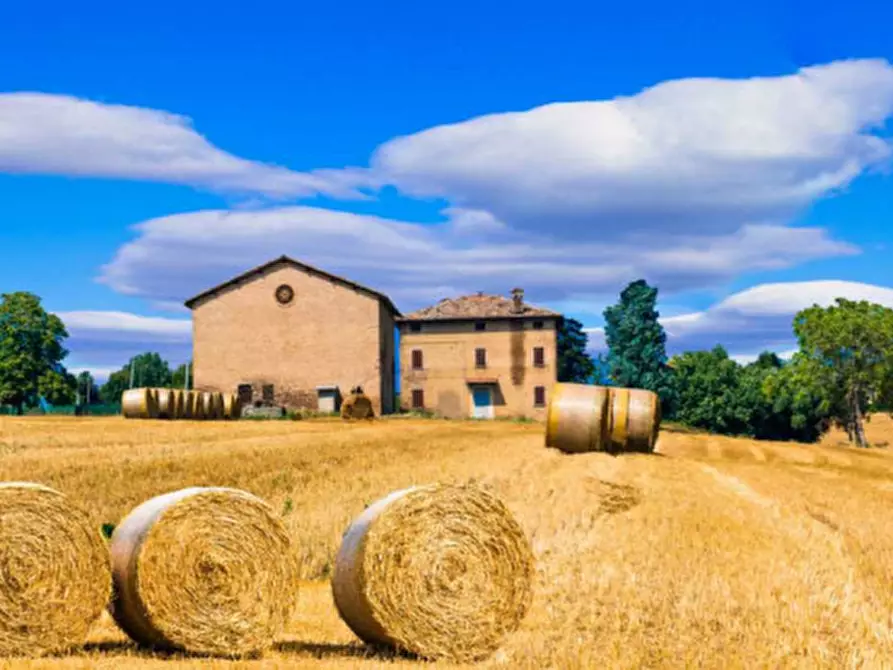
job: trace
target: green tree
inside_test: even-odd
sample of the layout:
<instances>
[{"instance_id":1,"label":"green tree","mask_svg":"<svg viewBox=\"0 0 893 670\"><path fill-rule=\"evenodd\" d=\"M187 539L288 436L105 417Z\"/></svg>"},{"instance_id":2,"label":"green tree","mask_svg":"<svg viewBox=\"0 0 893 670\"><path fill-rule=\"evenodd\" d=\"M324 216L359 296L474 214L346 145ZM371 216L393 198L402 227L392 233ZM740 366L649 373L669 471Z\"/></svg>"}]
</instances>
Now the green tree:
<instances>
[{"instance_id":1,"label":"green tree","mask_svg":"<svg viewBox=\"0 0 893 670\"><path fill-rule=\"evenodd\" d=\"M63 386L54 375L66 375L61 363L67 353L63 343L68 334L61 319L45 311L38 296L28 292L16 292L0 295L0 404L13 405L21 414L26 405L35 405L42 390L54 393Z\"/></svg>"},{"instance_id":2,"label":"green tree","mask_svg":"<svg viewBox=\"0 0 893 670\"><path fill-rule=\"evenodd\" d=\"M172 374L168 364L157 352L147 352L134 357L121 369L112 373L100 391L103 402L112 403L120 402L122 393L131 387L131 380L133 388L146 387L171 387Z\"/></svg>"},{"instance_id":3,"label":"green tree","mask_svg":"<svg viewBox=\"0 0 893 670\"><path fill-rule=\"evenodd\" d=\"M595 367L592 359L587 352L588 340L588 335L584 332L582 323L574 319L566 317L559 322L557 334L557 378L558 382L583 383L588 383L595 372Z\"/></svg>"},{"instance_id":4,"label":"green tree","mask_svg":"<svg viewBox=\"0 0 893 670\"><path fill-rule=\"evenodd\" d=\"M757 419L758 428L756 436L765 439L785 440L792 439L803 442L816 442L830 426L826 391L814 384L804 372L805 368L797 361L800 354L796 354L792 362L784 364L764 375L762 382L762 388L765 401L761 414Z\"/></svg>"},{"instance_id":5,"label":"green tree","mask_svg":"<svg viewBox=\"0 0 893 670\"><path fill-rule=\"evenodd\" d=\"M658 320L659 313L656 308L658 289L650 286L642 279L630 283L621 293L619 303L604 309L606 343L608 348L607 363L611 379L619 386L647 389L659 394L663 402L666 414L673 397L672 371L667 367L666 334Z\"/></svg>"},{"instance_id":6,"label":"green tree","mask_svg":"<svg viewBox=\"0 0 893 670\"><path fill-rule=\"evenodd\" d=\"M864 423L869 412L890 403L893 385L893 309L865 301L853 301L838 297L835 304L824 308L817 305L800 311L794 318L794 330L800 346L800 356L796 357L797 372L811 389L824 389L823 407L835 422L847 430L850 441L861 447L867 446L864 431Z\"/></svg>"},{"instance_id":7,"label":"green tree","mask_svg":"<svg viewBox=\"0 0 893 670\"><path fill-rule=\"evenodd\" d=\"M179 365L173 372L172 375L171 387L179 389L183 389L184 385L187 381L187 364L189 368L188 384L187 389L193 389L193 384L192 371L193 373L192 360L187 363Z\"/></svg>"},{"instance_id":8,"label":"green tree","mask_svg":"<svg viewBox=\"0 0 893 670\"><path fill-rule=\"evenodd\" d=\"M77 375L77 392L82 403L87 404L87 403L94 404L100 402L100 389L95 380L90 372L85 370Z\"/></svg>"},{"instance_id":9,"label":"green tree","mask_svg":"<svg viewBox=\"0 0 893 670\"><path fill-rule=\"evenodd\" d=\"M60 370L50 370L41 375L38 381L38 394L46 400L50 405L68 405L73 404L76 396L76 387L77 383L74 375L67 372L63 368Z\"/></svg>"},{"instance_id":10,"label":"green tree","mask_svg":"<svg viewBox=\"0 0 893 670\"><path fill-rule=\"evenodd\" d=\"M730 358L722 346L718 345L710 351L687 352L673 357L670 362L674 373L674 418L684 424L722 434L752 434L751 422L752 410L747 399L742 392L742 371L740 366Z\"/></svg>"}]
</instances>

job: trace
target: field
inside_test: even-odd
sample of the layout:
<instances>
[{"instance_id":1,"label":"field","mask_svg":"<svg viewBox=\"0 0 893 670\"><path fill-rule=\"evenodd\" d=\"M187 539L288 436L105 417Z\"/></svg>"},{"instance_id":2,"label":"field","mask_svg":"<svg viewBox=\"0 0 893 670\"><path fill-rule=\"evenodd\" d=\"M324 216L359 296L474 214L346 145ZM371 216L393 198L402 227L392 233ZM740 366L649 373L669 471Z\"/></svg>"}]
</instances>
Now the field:
<instances>
[{"instance_id":1,"label":"field","mask_svg":"<svg viewBox=\"0 0 893 670\"><path fill-rule=\"evenodd\" d=\"M858 450L838 445L842 435L832 433L821 446L757 442L689 433L671 428L661 433L658 456L563 455L543 447L542 425L397 419L350 425L336 421L205 423L134 422L118 418L0 417L0 480L37 480L67 493L90 511L96 524L118 521L131 507L156 494L191 485L226 485L252 490L280 510L299 548L304 580L297 612L285 636L263 660L239 662L155 656L136 650L106 617L98 623L85 650L62 658L0 662L9 668L327 668L432 667L416 661L369 655L337 617L326 580L342 531L368 502L413 483L475 479L493 487L504 498L531 538L538 561L537 596L522 629L486 664L514 668L765 667L893 667L893 533L889 533L893 493L893 456L885 449ZM870 441L893 443L893 420L879 415L867 427Z\"/></svg>"}]
</instances>

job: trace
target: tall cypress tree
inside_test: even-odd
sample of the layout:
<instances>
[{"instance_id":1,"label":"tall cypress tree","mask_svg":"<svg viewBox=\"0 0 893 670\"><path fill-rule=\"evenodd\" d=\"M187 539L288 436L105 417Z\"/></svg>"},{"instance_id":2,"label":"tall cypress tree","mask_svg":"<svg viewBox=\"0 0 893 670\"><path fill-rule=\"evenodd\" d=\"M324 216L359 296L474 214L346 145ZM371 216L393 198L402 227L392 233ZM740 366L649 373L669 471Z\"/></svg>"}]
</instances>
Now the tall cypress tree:
<instances>
[{"instance_id":1,"label":"tall cypress tree","mask_svg":"<svg viewBox=\"0 0 893 670\"><path fill-rule=\"evenodd\" d=\"M658 290L642 279L631 283L621 292L619 303L604 309L606 343L609 350L607 362L611 379L618 386L648 389L659 394L665 406L670 402L672 394L671 370L667 367L666 334L658 320L659 316L656 306Z\"/></svg>"}]
</instances>

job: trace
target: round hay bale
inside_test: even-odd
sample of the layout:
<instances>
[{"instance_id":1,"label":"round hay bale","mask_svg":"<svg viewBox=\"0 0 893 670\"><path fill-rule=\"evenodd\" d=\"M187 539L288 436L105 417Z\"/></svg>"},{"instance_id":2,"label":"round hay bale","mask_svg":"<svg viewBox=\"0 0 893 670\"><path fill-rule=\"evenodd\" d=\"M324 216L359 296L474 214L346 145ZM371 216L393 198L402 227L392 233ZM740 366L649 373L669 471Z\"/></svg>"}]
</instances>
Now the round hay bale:
<instances>
[{"instance_id":1,"label":"round hay bale","mask_svg":"<svg viewBox=\"0 0 893 670\"><path fill-rule=\"evenodd\" d=\"M364 393L352 393L345 398L341 405L340 413L342 418L346 420L355 419L370 419L374 418L374 412L371 400Z\"/></svg>"},{"instance_id":2,"label":"round hay bale","mask_svg":"<svg viewBox=\"0 0 893 670\"><path fill-rule=\"evenodd\" d=\"M220 420L225 418L224 411L225 411L224 404L224 395L220 392L215 392L211 395L213 395L212 401L214 409L214 418Z\"/></svg>"},{"instance_id":3,"label":"round hay bale","mask_svg":"<svg viewBox=\"0 0 893 670\"><path fill-rule=\"evenodd\" d=\"M225 394L223 397L223 418L230 420L237 420L241 418L241 402L236 394Z\"/></svg>"},{"instance_id":4,"label":"round hay bale","mask_svg":"<svg viewBox=\"0 0 893 670\"><path fill-rule=\"evenodd\" d=\"M87 515L58 491L36 484L24 482L0 483L0 656L40 656L62 652L84 644L89 630L102 613L110 597L111 585L108 551L99 529L92 526Z\"/></svg>"},{"instance_id":5,"label":"round hay bale","mask_svg":"<svg viewBox=\"0 0 893 670\"><path fill-rule=\"evenodd\" d=\"M172 393L173 397L172 404L172 419L183 419L185 411L185 392L182 390L173 390Z\"/></svg>"},{"instance_id":6,"label":"round hay bale","mask_svg":"<svg viewBox=\"0 0 893 670\"><path fill-rule=\"evenodd\" d=\"M547 412L545 441L547 447L554 447L567 453L602 451L613 453L630 452L653 452L660 425L660 402L657 395L648 390L560 383L553 387Z\"/></svg>"},{"instance_id":7,"label":"round hay bale","mask_svg":"<svg viewBox=\"0 0 893 670\"><path fill-rule=\"evenodd\" d=\"M510 512L499 499L475 485L454 486L434 485L397 491L370 506L353 522L346 533L336 559L332 583L333 595L339 614L356 635L368 643L389 646L426 658L465 662L487 658L517 628L531 606L534 560L529 540Z\"/></svg>"},{"instance_id":8,"label":"round hay bale","mask_svg":"<svg viewBox=\"0 0 893 670\"><path fill-rule=\"evenodd\" d=\"M145 419L156 418L157 414L157 399L151 388L145 388L128 389L122 393L122 413L125 418L132 418Z\"/></svg>"},{"instance_id":9,"label":"round hay bale","mask_svg":"<svg viewBox=\"0 0 893 670\"><path fill-rule=\"evenodd\" d=\"M556 448L567 453L576 453L608 450L608 433L610 422L610 395L606 387L576 384L558 383L553 386L549 399L546 422L546 446Z\"/></svg>"},{"instance_id":10,"label":"round hay bale","mask_svg":"<svg viewBox=\"0 0 893 670\"><path fill-rule=\"evenodd\" d=\"M181 418L189 420L195 418L196 404L196 396L194 392L190 390L186 390L182 392L183 394L183 405Z\"/></svg>"},{"instance_id":11,"label":"round hay bale","mask_svg":"<svg viewBox=\"0 0 893 670\"><path fill-rule=\"evenodd\" d=\"M298 567L288 534L280 520L263 500L237 489L196 487L165 494L149 500L132 510L111 535L111 548L114 595L111 611L118 624L135 642L146 647L220 656L240 657L257 655L268 649L289 620L296 604Z\"/></svg>"},{"instance_id":12,"label":"round hay bale","mask_svg":"<svg viewBox=\"0 0 893 670\"><path fill-rule=\"evenodd\" d=\"M611 402L611 422L610 439L612 451L621 452L635 452L648 453L653 451L658 436L661 417L660 401L658 395L648 390L627 388L610 388Z\"/></svg>"},{"instance_id":13,"label":"round hay bale","mask_svg":"<svg viewBox=\"0 0 893 670\"><path fill-rule=\"evenodd\" d=\"M176 410L174 390L167 388L158 388L153 390L157 399L157 418L162 419L172 419L176 418L175 414Z\"/></svg>"},{"instance_id":14,"label":"round hay bale","mask_svg":"<svg viewBox=\"0 0 893 670\"><path fill-rule=\"evenodd\" d=\"M196 394L196 418L203 420L210 420L214 419L214 409L213 400L211 392L206 392L198 391Z\"/></svg>"}]
</instances>

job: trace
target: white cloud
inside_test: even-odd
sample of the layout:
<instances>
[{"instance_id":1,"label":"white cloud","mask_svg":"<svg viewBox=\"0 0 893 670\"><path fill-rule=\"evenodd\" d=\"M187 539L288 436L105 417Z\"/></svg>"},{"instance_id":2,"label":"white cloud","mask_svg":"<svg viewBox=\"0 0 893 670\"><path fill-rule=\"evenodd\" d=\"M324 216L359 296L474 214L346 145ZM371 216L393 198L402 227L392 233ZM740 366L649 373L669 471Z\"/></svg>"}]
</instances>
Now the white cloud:
<instances>
[{"instance_id":1,"label":"white cloud","mask_svg":"<svg viewBox=\"0 0 893 670\"><path fill-rule=\"evenodd\" d=\"M890 158L890 144L874 133L893 113L893 66L883 60L852 60L805 68L789 76L728 80L702 78L667 81L632 96L600 101L549 104L527 111L492 114L387 141L373 154L372 168L382 181L395 184L411 195L446 197L455 207L487 212L516 229L551 233L566 238L612 241L638 236L646 247L655 247L656 241L688 234L731 234L750 222L781 222L816 199L845 187L862 172Z\"/></svg>"},{"instance_id":2,"label":"white cloud","mask_svg":"<svg viewBox=\"0 0 893 670\"><path fill-rule=\"evenodd\" d=\"M222 192L253 193L274 197L313 195L321 192L340 197L360 197L351 184L362 184L365 179L361 170L320 170L309 173L300 173L281 167L243 159L219 149L193 129L190 119L163 111L130 106L105 104L69 96L34 93L0 93L0 172L132 179L194 186Z\"/></svg>"},{"instance_id":3,"label":"white cloud","mask_svg":"<svg viewBox=\"0 0 893 670\"><path fill-rule=\"evenodd\" d=\"M177 365L191 358L191 320L144 316L118 311L61 311L56 313L65 325L70 337L65 344L70 353L65 365L71 370L89 369L97 379L106 379L110 372L120 369L131 357L149 351L157 352L172 365Z\"/></svg>"},{"instance_id":4,"label":"white cloud","mask_svg":"<svg viewBox=\"0 0 893 670\"><path fill-rule=\"evenodd\" d=\"M174 304L282 253L388 293L402 309L409 310L432 303L445 296L480 290L504 294L519 284L527 290L530 302L558 301L580 293L615 295L627 282L642 276L670 292L727 279L739 271L782 267L808 259L856 252L852 246L829 239L822 229L751 226L729 235L708 237L687 236L655 250L629 243L563 242L496 226L488 219L457 227L455 217L442 224L422 225L310 207L291 207L256 211L206 211L168 216L137 225L138 238L120 248L99 279L118 292L149 299L156 304Z\"/></svg>"},{"instance_id":5,"label":"white cloud","mask_svg":"<svg viewBox=\"0 0 893 670\"><path fill-rule=\"evenodd\" d=\"M864 300L893 308L893 288L855 282L829 280L762 284L731 295L704 311L668 317L660 320L667 334L667 348L670 353L709 349L721 343L736 360L747 362L754 359L763 350L774 350L783 357L788 357L797 349L791 323L796 313L815 304L825 307L833 304L838 297L854 300ZM586 329L590 337L590 347L594 352L605 348L603 328Z\"/></svg>"}]
</instances>

